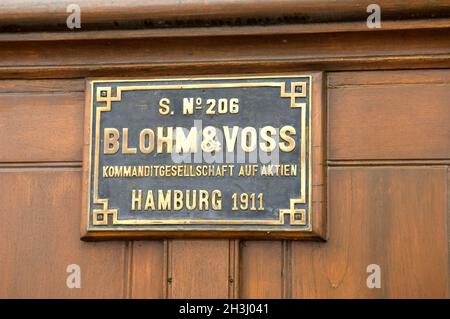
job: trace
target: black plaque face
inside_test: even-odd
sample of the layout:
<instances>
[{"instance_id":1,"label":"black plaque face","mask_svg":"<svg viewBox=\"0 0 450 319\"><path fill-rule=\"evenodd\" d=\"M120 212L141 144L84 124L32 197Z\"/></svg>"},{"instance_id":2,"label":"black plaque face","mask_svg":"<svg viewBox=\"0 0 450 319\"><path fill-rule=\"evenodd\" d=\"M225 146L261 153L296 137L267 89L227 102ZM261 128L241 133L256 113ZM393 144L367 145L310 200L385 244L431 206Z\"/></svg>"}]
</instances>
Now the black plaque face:
<instances>
[{"instance_id":1,"label":"black plaque face","mask_svg":"<svg viewBox=\"0 0 450 319\"><path fill-rule=\"evenodd\" d=\"M226 232L237 234L268 234L275 232L305 233L312 230L311 197L311 107L311 89L312 81L310 76L254 77L170 79L153 80L91 81L91 90L88 162L86 166L88 173L87 232L117 232L169 236L176 233L201 234Z\"/></svg>"}]
</instances>

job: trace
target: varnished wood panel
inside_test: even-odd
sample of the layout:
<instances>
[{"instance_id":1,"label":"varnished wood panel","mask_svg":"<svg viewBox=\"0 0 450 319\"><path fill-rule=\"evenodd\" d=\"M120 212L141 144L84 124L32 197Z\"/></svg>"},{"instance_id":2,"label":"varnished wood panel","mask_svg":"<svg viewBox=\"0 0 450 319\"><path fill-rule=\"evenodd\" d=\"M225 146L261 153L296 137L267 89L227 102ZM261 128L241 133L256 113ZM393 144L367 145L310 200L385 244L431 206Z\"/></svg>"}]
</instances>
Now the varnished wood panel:
<instances>
[{"instance_id":1,"label":"varnished wood panel","mask_svg":"<svg viewBox=\"0 0 450 319\"><path fill-rule=\"evenodd\" d=\"M71 92L84 92L85 86L85 81L82 79L50 79L40 80L34 79L36 80L0 80L0 93L27 93L31 92L35 93L54 92L60 92L64 93Z\"/></svg>"},{"instance_id":2,"label":"varnished wood panel","mask_svg":"<svg viewBox=\"0 0 450 319\"><path fill-rule=\"evenodd\" d=\"M326 182L327 160L327 144L326 140L327 132L327 109L326 86L327 81L325 73L315 73L313 78L312 95L311 143L312 177L311 189L312 191L312 205L311 203L313 232L319 234L321 239L327 239L326 196L327 189Z\"/></svg>"},{"instance_id":3,"label":"varnished wood panel","mask_svg":"<svg viewBox=\"0 0 450 319\"><path fill-rule=\"evenodd\" d=\"M79 240L81 174L79 169L0 169L0 176L0 235L0 297L17 298L27 297L32 298L59 298L86 297L98 298L102 297L119 298L124 296L125 259L124 261L125 246L123 242L86 243ZM69 289L66 284L67 274L66 269L69 264L78 264L81 269L81 289Z\"/></svg>"},{"instance_id":4,"label":"varnished wood panel","mask_svg":"<svg viewBox=\"0 0 450 319\"><path fill-rule=\"evenodd\" d=\"M8 43L8 47L0 50L1 66L76 65L118 63L122 64L133 63L169 63L192 62L235 61L278 60L289 57L291 59L320 58L325 59L330 56L353 57L368 55L373 55L373 48L378 48L378 55L393 55L392 48L382 45L388 36L398 46L396 51L406 51L414 49L417 54L436 53L448 53L447 47L450 41L447 33L434 33L434 38L432 31L419 31L405 32L397 31L384 36L382 32L366 34L364 38L357 34L337 34L332 37L326 34L310 35L293 35L258 37L245 36L237 37L214 37L190 39L178 38L150 41L146 39L116 40L112 42L104 40L94 41L74 41L69 44L61 42L46 42L37 46L34 42L24 43ZM356 42L361 46L357 52L347 42ZM302 45L307 42L308 46ZM78 54L74 55L75 50Z\"/></svg>"},{"instance_id":5,"label":"varnished wood panel","mask_svg":"<svg viewBox=\"0 0 450 319\"><path fill-rule=\"evenodd\" d=\"M149 1L139 0L129 1L126 6L111 0L78 0L77 4L83 9L83 24L85 28L99 27L108 28L117 28L121 26L147 27L181 25L212 25L281 23L286 22L300 21L304 23L357 20L363 20L367 19L366 8L370 1L342 0L338 1L316 0L285 0L281 1L267 0L258 0L258 5L252 0L229 1L225 0L203 1L199 0L183 1L172 0L158 1ZM44 4L35 1L31 3L9 0L3 0L1 6L0 17L6 30L19 28L23 30L64 28L67 16L66 11L67 2L63 1L52 3L52 10L48 10ZM383 8L383 15L384 19L403 18L447 16L450 12L450 6L446 0L425 1L419 0L405 2L393 0L378 0L377 4Z\"/></svg>"},{"instance_id":6,"label":"varnished wood panel","mask_svg":"<svg viewBox=\"0 0 450 319\"><path fill-rule=\"evenodd\" d=\"M448 19L409 20L383 21L383 29L375 32L366 29L364 19L368 14L351 0L335 2L332 10L323 6L326 1L289 1L282 5L266 0L255 9L252 1L229 3L214 0L199 14L197 8L205 3L196 1L133 7L104 7L105 2L82 1L82 23L104 23L118 29L125 23L146 19L149 12L159 20L185 18L193 13L201 15L203 20L250 15L301 14L309 18L301 24L258 28L194 28L168 28L98 33L27 33L0 34L0 57L0 90L0 279L0 296L15 297L237 297L449 297L447 220L449 193L447 168L442 166L449 157L449 70L385 71L389 69L450 68L450 43ZM295 72L301 70L329 70L329 131L328 158L336 165L354 161L360 168L332 168L329 179L330 237L327 243L266 241L245 241L239 250L227 240L170 241L165 245L158 241L83 243L79 241L80 189L79 169L68 168L81 160L82 135L83 83L86 76L141 77L201 75L208 74ZM65 30L66 11L48 13L44 6L23 8L17 1L7 0L0 11L1 20L13 28L26 20L29 28L54 25L56 19ZM389 0L381 2L384 17L418 18L428 14L445 15L448 6L443 0L431 4L422 0L405 3ZM82 290L68 290L65 285L67 263L80 263L82 271ZM382 268L382 289L368 290L365 285L368 263L379 263ZM382 162L411 167L362 167ZM323 191L313 205L326 204L327 195ZM329 23L329 21L358 20L355 24ZM322 151L320 143L314 145L314 154ZM332 72L377 69L373 72ZM424 167L435 162L442 167ZM312 25L311 21L325 22Z\"/></svg>"},{"instance_id":7,"label":"varnished wood panel","mask_svg":"<svg viewBox=\"0 0 450 319\"><path fill-rule=\"evenodd\" d=\"M416 167L404 168L334 168L329 170L329 209L330 235L327 243L314 243L292 242L292 292L294 298L439 298L449 297L448 284L447 200L447 169L443 167L437 168ZM381 268L381 289L367 289L366 282L368 275L366 269L369 264L378 264Z\"/></svg>"},{"instance_id":8,"label":"varnished wood panel","mask_svg":"<svg viewBox=\"0 0 450 319\"><path fill-rule=\"evenodd\" d=\"M229 240L170 240L168 250L168 298L229 298Z\"/></svg>"},{"instance_id":9,"label":"varnished wood panel","mask_svg":"<svg viewBox=\"0 0 450 319\"><path fill-rule=\"evenodd\" d=\"M400 62L404 56L413 52L422 63L430 59L438 62L447 61L450 43L449 29L439 31L431 30L394 31L387 32L381 31L366 33L349 32L332 34L299 34L256 36L203 37L195 38L170 38L158 40L146 39L81 41L9 42L0 49L0 73L14 72L15 76L24 72L45 72L41 75L35 73L35 77L48 76L46 72L52 72L56 77L68 76L64 73L70 68L78 76L85 76L89 74L100 74L118 67L128 75L132 69L134 74L142 74L142 70L157 72L161 75L175 74L185 65L183 73L200 74L210 72L208 65L215 68L214 73L243 72L243 66L253 63L253 73L271 63L272 71L280 69L280 63L285 71L298 71L298 66L292 63L301 63L310 70L319 69L333 70L336 66L347 68L367 68L374 63L383 62L388 68ZM414 57L405 60L403 66L415 62ZM392 46L385 46L386 41L392 42ZM231 72L230 67L239 63Z\"/></svg>"},{"instance_id":10,"label":"varnished wood panel","mask_svg":"<svg viewBox=\"0 0 450 319\"><path fill-rule=\"evenodd\" d=\"M240 274L240 287L239 298L283 298L283 252L282 241L245 241L241 243Z\"/></svg>"},{"instance_id":11,"label":"varnished wood panel","mask_svg":"<svg viewBox=\"0 0 450 319\"><path fill-rule=\"evenodd\" d=\"M369 72L335 74L330 76L329 102L328 153L330 160L402 159L450 159L450 114L448 106L450 99L450 71L423 72L415 73L417 71L391 72L386 71L373 73Z\"/></svg>"},{"instance_id":12,"label":"varnished wood panel","mask_svg":"<svg viewBox=\"0 0 450 319\"><path fill-rule=\"evenodd\" d=\"M432 84L437 85L450 84L450 70L446 69L433 69L423 70L420 69L416 70L412 70L390 71L382 70L366 72L329 72L327 75L328 88L331 89L341 88L357 86L376 86L381 85L396 86L410 84Z\"/></svg>"},{"instance_id":13,"label":"varnished wood panel","mask_svg":"<svg viewBox=\"0 0 450 319\"><path fill-rule=\"evenodd\" d=\"M162 241L132 241L130 245L132 246L131 254L131 269L129 270L130 282L131 282L130 295L133 298L164 298L164 287L166 280L164 277L164 268L165 262L164 245Z\"/></svg>"},{"instance_id":14,"label":"varnished wood panel","mask_svg":"<svg viewBox=\"0 0 450 319\"><path fill-rule=\"evenodd\" d=\"M305 34L355 32L373 32L367 26L366 20L356 20L358 21L298 24L260 25L247 25L236 28L231 28L220 26L212 26L205 28L188 26L188 27L170 29L166 28L122 30L97 30L95 31L83 30L83 32L54 32L50 31L19 33L15 32L7 33L0 33L0 42L35 41L58 41L81 40L103 40L108 39L112 40L123 39L151 39L154 41L160 38L189 37L206 37L212 34L216 36L231 36L238 35L255 36L279 34ZM430 29L441 30L450 27L450 19L445 17L432 19L385 20L382 27L384 31L405 30L419 30Z\"/></svg>"},{"instance_id":15,"label":"varnished wood panel","mask_svg":"<svg viewBox=\"0 0 450 319\"><path fill-rule=\"evenodd\" d=\"M77 161L81 161L82 151L84 93L18 93L0 94L0 150L0 162Z\"/></svg>"}]
</instances>

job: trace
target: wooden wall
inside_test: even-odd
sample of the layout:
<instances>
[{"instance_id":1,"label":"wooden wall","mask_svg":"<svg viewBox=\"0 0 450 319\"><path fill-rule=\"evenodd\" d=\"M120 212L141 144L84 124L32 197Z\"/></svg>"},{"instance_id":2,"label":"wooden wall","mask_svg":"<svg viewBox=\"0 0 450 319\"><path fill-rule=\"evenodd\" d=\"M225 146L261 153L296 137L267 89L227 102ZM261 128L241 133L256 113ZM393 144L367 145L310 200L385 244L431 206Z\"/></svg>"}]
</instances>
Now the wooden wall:
<instances>
[{"instance_id":1,"label":"wooden wall","mask_svg":"<svg viewBox=\"0 0 450 319\"><path fill-rule=\"evenodd\" d=\"M450 203L450 34L448 28L437 31L421 30L378 32L363 35L351 32L313 35L210 37L116 40L99 39L45 41L33 39L22 41L4 40L0 45L0 297L69 297L166 298L324 298L449 297L449 262L448 219ZM86 77L111 76L152 76L198 74L226 74L305 71L327 71L327 142L329 242L221 240L166 240L91 242L80 242L81 169L84 86ZM382 273L382 289L367 289L368 264L380 264ZM81 268L81 289L68 289L66 266L77 263Z\"/></svg>"}]
</instances>

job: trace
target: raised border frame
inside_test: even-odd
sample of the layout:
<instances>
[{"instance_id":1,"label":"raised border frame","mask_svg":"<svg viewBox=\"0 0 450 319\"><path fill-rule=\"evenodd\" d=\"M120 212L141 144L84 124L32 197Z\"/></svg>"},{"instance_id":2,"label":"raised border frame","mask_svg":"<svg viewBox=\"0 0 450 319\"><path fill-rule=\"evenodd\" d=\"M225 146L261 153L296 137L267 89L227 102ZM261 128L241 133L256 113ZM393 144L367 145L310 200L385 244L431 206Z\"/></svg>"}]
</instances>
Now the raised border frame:
<instances>
[{"instance_id":1,"label":"raised border frame","mask_svg":"<svg viewBox=\"0 0 450 319\"><path fill-rule=\"evenodd\" d=\"M114 78L88 79L86 83L86 95L83 166L83 197L81 228L81 239L90 240L97 239L163 237L202 237L265 238L305 238L326 239L326 206L324 182L325 171L323 164L325 160L324 125L325 119L324 112L323 75L320 71L306 74L261 74L238 76L172 77L168 78L146 79ZM309 194L308 199L309 227L298 230L294 229L275 230L264 228L264 223L251 223L263 226L258 229L214 228L190 229L165 227L160 229L154 228L150 230L146 228L135 229L131 230L119 227L96 229L89 228L90 222L90 201L89 196L91 188L90 178L91 174L90 168L91 158L92 125L91 120L93 109L93 98L106 104L101 110L97 110L97 123L100 119L98 112L111 110L111 102L120 100L122 89L118 88L115 97L111 96L111 88L106 87L93 91L94 84L104 82L167 81L190 80L224 80L262 78L294 78L297 77L306 77L310 78L309 97L310 112L307 134L308 138L309 164ZM306 111L303 104L295 102L296 97L303 97L304 89L301 94L295 92L295 82L291 82L291 89L288 93L283 82L276 82L272 85L281 87L280 98L290 98L290 107L302 108L302 112ZM291 224L298 224L294 216L298 210L294 208L299 199L291 199L290 207L286 209L280 209L280 220L289 215ZM104 214L105 222L110 213L117 220L117 214L109 210L107 206L107 201L97 199L98 204L103 204L104 209L93 213ZM149 89L144 86L124 86L125 90ZM266 82L255 86L268 86ZM277 220L269 221L269 224L277 223ZM301 223L304 219L304 214L302 214ZM106 95L99 94L105 91ZM241 220L240 224L246 225ZM199 85L204 87L204 83Z\"/></svg>"}]
</instances>

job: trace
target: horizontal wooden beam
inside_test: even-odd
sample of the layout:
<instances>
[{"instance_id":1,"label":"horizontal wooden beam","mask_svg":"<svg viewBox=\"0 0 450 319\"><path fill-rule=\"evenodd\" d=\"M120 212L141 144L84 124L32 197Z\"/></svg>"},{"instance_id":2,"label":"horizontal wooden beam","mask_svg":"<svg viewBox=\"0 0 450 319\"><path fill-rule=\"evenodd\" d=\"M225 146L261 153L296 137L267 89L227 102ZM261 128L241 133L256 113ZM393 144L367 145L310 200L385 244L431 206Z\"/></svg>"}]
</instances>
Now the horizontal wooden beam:
<instances>
[{"instance_id":1,"label":"horizontal wooden beam","mask_svg":"<svg viewBox=\"0 0 450 319\"><path fill-rule=\"evenodd\" d=\"M295 24L264 26L242 26L212 27L166 28L131 30L108 30L72 32L24 32L20 33L14 32L0 33L0 42L37 41L109 40L155 38L169 38L204 37L213 36L218 37L239 35L240 36L248 36L275 35L333 33L356 32L373 32L403 30L450 29L450 18L443 18L439 19L390 20L383 21L381 29L369 29L365 21Z\"/></svg>"},{"instance_id":2,"label":"horizontal wooden beam","mask_svg":"<svg viewBox=\"0 0 450 319\"><path fill-rule=\"evenodd\" d=\"M0 5L0 31L11 31L54 30L67 31L66 22L68 5L75 3L79 5L81 10L81 28L85 30L116 29L157 28L240 25L254 25L331 22L356 21L365 21L368 15L366 11L367 7L374 0L342 0L338 1L318 0L243 0L239 1L221 0L192 0L188 1L170 0L136 0L130 1L94 0L63 0L59 1L43 0L1 0ZM382 19L411 19L448 17L450 13L450 2L445 0L428 1L422 0L399 1L393 0L380 0L376 2L382 9Z\"/></svg>"},{"instance_id":3,"label":"horizontal wooden beam","mask_svg":"<svg viewBox=\"0 0 450 319\"><path fill-rule=\"evenodd\" d=\"M94 40L32 42L10 42L0 47L0 78L72 78L108 76L115 74L131 74L135 77L140 76L167 76L204 74L219 74L267 72L286 72L304 70L348 70L426 68L450 68L450 29L381 31L362 33L356 32L305 34L250 36L200 37L186 38L180 37L150 40L145 39ZM386 47L385 43L392 44Z\"/></svg>"}]
</instances>

